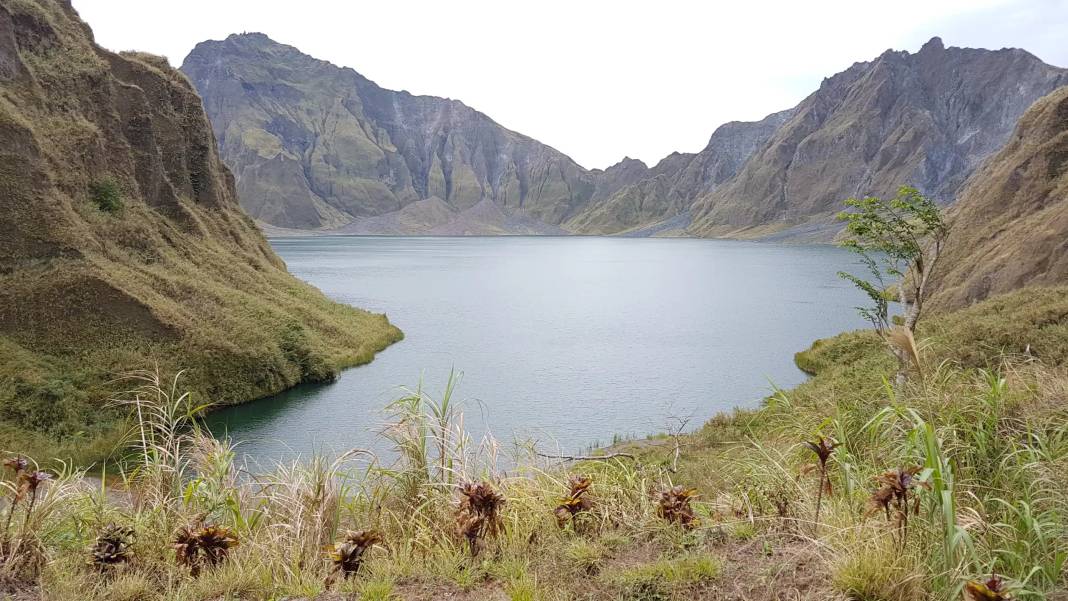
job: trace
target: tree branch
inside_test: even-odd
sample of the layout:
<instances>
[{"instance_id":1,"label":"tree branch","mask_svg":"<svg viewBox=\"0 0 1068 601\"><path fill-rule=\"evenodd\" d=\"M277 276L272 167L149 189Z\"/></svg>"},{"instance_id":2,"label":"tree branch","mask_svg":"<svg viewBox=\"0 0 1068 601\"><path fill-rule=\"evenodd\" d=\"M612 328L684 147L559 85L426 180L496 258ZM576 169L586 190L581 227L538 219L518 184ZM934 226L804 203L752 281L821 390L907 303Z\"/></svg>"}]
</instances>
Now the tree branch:
<instances>
[{"instance_id":1,"label":"tree branch","mask_svg":"<svg viewBox=\"0 0 1068 601\"><path fill-rule=\"evenodd\" d=\"M633 454L621 452L612 453L604 455L551 455L542 453L535 450L534 455L544 458L571 461L609 460L615 458L627 458L633 460L637 460Z\"/></svg>"}]
</instances>

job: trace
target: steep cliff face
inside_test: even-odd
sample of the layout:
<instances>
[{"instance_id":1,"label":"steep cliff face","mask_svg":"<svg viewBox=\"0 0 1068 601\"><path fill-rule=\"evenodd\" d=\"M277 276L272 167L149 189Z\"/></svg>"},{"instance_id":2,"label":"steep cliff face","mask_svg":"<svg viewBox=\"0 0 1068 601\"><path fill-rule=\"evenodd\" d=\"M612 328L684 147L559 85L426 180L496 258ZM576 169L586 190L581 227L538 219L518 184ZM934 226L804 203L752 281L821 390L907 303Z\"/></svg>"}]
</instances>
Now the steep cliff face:
<instances>
[{"instance_id":1,"label":"steep cliff face","mask_svg":"<svg viewBox=\"0 0 1068 601\"><path fill-rule=\"evenodd\" d=\"M1068 88L1063 88L1037 101L1023 117L1007 145L978 170L963 190L950 216L951 232L936 283L932 304L941 309L953 309L1029 285L1053 286L1068 283Z\"/></svg>"},{"instance_id":2,"label":"steep cliff face","mask_svg":"<svg viewBox=\"0 0 1068 601\"><path fill-rule=\"evenodd\" d=\"M530 138L501 127L486 116L454 100L384 90L356 72L315 59L259 34L245 34L199 44L181 66L204 98L205 106L219 139L222 155L236 173L241 201L252 216L273 226L355 233L563 233L614 233L679 215L701 191L708 191L731 177L748 157L790 113L775 114L758 123L729 123L718 129L702 153L673 154L651 169L641 162L630 158L604 170L586 170L561 153Z\"/></svg>"},{"instance_id":3,"label":"steep cliff face","mask_svg":"<svg viewBox=\"0 0 1068 601\"><path fill-rule=\"evenodd\" d=\"M606 185L604 176L598 180L598 191L608 189L608 193L594 199L584 211L567 222L566 226L573 231L594 234L614 234L658 223L684 214L696 198L712 191L732 179L750 156L763 145L793 113L792 109L773 114L758 122L730 122L717 128L704 149L697 154L673 153L652 168L641 172L634 170L629 185L612 188Z\"/></svg>"},{"instance_id":4,"label":"steep cliff face","mask_svg":"<svg viewBox=\"0 0 1068 601\"><path fill-rule=\"evenodd\" d=\"M247 34L199 44L181 66L199 90L220 142L222 155L235 172L241 200L252 217L277 226L303 228L332 228L395 212L414 202L437 198L459 213L487 199L508 213L530 217L551 225L569 218L593 196L595 186L590 174L564 155L536 141L506 129L458 101L385 90L354 71L317 60L259 34Z\"/></svg>"},{"instance_id":5,"label":"steep cliff face","mask_svg":"<svg viewBox=\"0 0 1068 601\"><path fill-rule=\"evenodd\" d=\"M730 182L699 198L693 206L691 232L697 235L756 237L830 218L841 207L842 199L858 195L890 195L901 184L911 184L944 202L953 202L962 183L985 158L1004 145L1021 114L1037 99L1068 82L1065 70L1045 64L1035 57L1017 48L997 51L945 47L937 37L916 53L888 51L870 63L860 63L824 81L819 90L797 105L792 115Z\"/></svg>"},{"instance_id":6,"label":"steep cliff face","mask_svg":"<svg viewBox=\"0 0 1068 601\"><path fill-rule=\"evenodd\" d=\"M101 409L109 388L103 383L126 370L160 367L167 372L190 367L187 382L203 401L226 403L252 399L303 381L330 377L339 367L365 361L400 334L384 317L337 305L290 275L237 202L232 177L217 155L215 140L197 94L187 80L160 58L142 54L114 54L95 46L90 30L62 0L0 0L0 343L0 446L27 451L36 445L46 457L58 456L75 431L99 437L112 432L114 414ZM85 440L76 444L76 454L87 452Z\"/></svg>"},{"instance_id":7,"label":"steep cliff face","mask_svg":"<svg viewBox=\"0 0 1068 601\"><path fill-rule=\"evenodd\" d=\"M948 203L977 166L1006 141L1017 119L1033 101L1068 82L1065 70L1047 65L1025 51L946 48L937 37L915 54L892 51L833 76L796 107L751 123L728 123L717 129L699 154L673 153L652 168L629 158L605 170L585 170L564 155L536 141L506 129L460 102L382 89L359 74L310 57L257 33L199 44L182 66L203 96L226 162L235 170L242 204L258 220L281 227L369 233L542 233L631 234L671 232L688 235L827 240L837 231L832 219L846 197L869 194L887 195L906 182Z\"/></svg>"}]
</instances>

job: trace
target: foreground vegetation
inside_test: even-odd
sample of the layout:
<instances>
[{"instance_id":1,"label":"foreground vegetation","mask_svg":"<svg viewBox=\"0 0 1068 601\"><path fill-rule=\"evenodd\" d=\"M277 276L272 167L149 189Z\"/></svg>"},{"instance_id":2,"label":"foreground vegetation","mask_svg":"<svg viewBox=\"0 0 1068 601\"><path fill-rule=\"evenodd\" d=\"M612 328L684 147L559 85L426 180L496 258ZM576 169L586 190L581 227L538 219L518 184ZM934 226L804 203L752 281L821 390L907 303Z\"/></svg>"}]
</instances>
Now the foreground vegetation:
<instances>
[{"instance_id":1,"label":"foreground vegetation","mask_svg":"<svg viewBox=\"0 0 1068 601\"><path fill-rule=\"evenodd\" d=\"M1068 289L1024 290L951 315L934 316L919 330L920 366L901 390L889 384L899 366L873 332L857 332L823 341L798 357L815 376L794 390L775 392L760 409L719 416L694 433L626 443L606 451L612 458L567 463L520 451L518 470L503 470L499 444L465 437L451 385L440 399L418 391L389 407L396 462L358 450L336 459L316 458L252 476L240 472L232 444L204 435L189 414L196 403L177 388L146 373L126 400L141 419L121 482L105 490L65 467L49 465L45 476L11 462L5 517L0 572L13 595L54 599L576 599L847 599L870 600L955 599L1064 599L1068 473Z\"/></svg>"}]
</instances>

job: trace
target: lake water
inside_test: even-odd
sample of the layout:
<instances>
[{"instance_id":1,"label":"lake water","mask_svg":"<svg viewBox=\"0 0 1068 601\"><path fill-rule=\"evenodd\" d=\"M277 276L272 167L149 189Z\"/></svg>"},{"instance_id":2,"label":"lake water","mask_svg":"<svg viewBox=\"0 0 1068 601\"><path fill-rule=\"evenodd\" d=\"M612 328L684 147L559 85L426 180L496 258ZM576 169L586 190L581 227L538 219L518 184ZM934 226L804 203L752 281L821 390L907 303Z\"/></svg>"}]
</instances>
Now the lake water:
<instances>
[{"instance_id":1,"label":"lake water","mask_svg":"<svg viewBox=\"0 0 1068 601\"><path fill-rule=\"evenodd\" d=\"M477 439L488 430L500 441L537 440L540 450L574 452L621 436L638 437L666 430L678 418L690 417L691 430L720 411L755 406L775 387L791 387L805 379L791 358L815 339L866 326L853 308L865 300L835 273L857 268L855 254L830 246L791 246L718 240L569 237L418 238L318 237L271 240L293 273L339 301L386 314L407 336L367 365L345 371L333 384L303 387L263 400L211 414L211 429L238 440L245 455L262 464L314 451L339 452L354 447L384 450L377 431L385 420L383 406L420 382L436 396L444 386L451 368L464 373L455 397L464 401L466 427Z\"/></svg>"}]
</instances>

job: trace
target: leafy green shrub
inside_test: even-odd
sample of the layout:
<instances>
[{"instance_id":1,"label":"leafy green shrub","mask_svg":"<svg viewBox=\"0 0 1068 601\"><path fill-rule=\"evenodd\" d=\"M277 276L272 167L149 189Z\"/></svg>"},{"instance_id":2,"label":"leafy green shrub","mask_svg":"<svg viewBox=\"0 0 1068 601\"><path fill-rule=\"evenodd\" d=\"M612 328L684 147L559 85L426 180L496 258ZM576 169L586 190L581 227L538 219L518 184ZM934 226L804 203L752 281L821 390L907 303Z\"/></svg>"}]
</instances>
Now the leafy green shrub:
<instances>
[{"instance_id":1,"label":"leafy green shrub","mask_svg":"<svg viewBox=\"0 0 1068 601\"><path fill-rule=\"evenodd\" d=\"M121 190L119 185L114 179L108 178L91 183L89 189L91 199L101 211L114 214L120 212L123 208L123 203Z\"/></svg>"}]
</instances>

